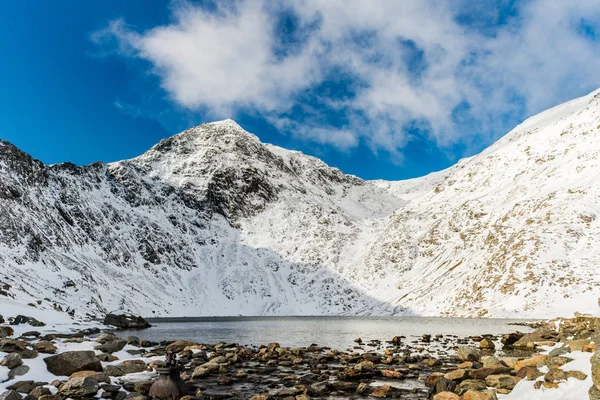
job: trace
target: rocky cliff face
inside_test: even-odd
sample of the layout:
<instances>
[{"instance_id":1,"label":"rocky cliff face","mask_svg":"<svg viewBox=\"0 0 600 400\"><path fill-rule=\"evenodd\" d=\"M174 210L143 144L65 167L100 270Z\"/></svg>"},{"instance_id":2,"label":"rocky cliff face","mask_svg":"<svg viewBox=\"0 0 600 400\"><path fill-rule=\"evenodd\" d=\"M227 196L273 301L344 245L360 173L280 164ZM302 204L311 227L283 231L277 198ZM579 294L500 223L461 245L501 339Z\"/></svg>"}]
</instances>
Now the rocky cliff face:
<instances>
[{"instance_id":1,"label":"rocky cliff face","mask_svg":"<svg viewBox=\"0 0 600 400\"><path fill-rule=\"evenodd\" d=\"M124 310L148 316L330 314L422 314L427 315L546 316L577 311L595 311L600 291L597 208L600 195L595 182L600 173L600 98L596 92L531 118L481 154L444 171L417 179L399 182L365 181L330 167L315 158L262 143L231 120L201 125L162 141L138 158L110 164L98 163L82 167L66 164L46 166L5 142L0 143L0 284L0 304L32 302L37 300L79 313Z\"/></svg>"}]
</instances>

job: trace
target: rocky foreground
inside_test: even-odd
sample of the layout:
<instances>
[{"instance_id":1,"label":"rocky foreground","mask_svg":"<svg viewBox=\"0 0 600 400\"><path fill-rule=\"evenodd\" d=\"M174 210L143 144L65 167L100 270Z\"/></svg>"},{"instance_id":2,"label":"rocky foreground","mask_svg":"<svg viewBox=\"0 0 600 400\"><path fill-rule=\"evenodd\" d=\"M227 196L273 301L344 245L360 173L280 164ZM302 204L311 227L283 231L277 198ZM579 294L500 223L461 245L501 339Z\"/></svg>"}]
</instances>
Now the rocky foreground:
<instances>
[{"instance_id":1,"label":"rocky foreground","mask_svg":"<svg viewBox=\"0 0 600 400\"><path fill-rule=\"evenodd\" d=\"M186 341L154 343L133 337L121 338L118 332L102 332L97 328L62 334L40 332L42 323L32 318L17 316L0 327L0 400L51 400L104 398L118 400L147 398L150 387L157 379L156 368L164 365L166 352L175 352L183 370L181 376L189 391L188 399L325 399L390 398L448 400L535 399L585 399L600 400L600 352L595 352L600 335L600 319L585 316L539 323L532 333L515 332L501 336L485 335L466 338L424 335L420 338L393 337L389 342L356 340L353 348L342 351L316 345L294 348L283 347L276 343L253 347L229 343L203 344ZM22 330L23 324L31 325L31 331ZM22 333L15 336L15 324Z\"/></svg>"}]
</instances>

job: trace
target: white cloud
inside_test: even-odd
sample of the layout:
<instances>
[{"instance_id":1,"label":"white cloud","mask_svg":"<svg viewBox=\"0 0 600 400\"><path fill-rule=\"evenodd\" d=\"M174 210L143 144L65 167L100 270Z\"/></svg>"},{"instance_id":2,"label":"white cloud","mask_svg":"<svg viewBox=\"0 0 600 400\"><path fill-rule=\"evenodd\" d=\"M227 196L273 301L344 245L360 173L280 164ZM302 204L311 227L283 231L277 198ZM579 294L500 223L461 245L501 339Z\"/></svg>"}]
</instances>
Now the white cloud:
<instances>
[{"instance_id":1,"label":"white cloud","mask_svg":"<svg viewBox=\"0 0 600 400\"><path fill-rule=\"evenodd\" d=\"M93 36L97 42L116 37L120 53L145 59L153 64L153 72L160 76L163 87L177 103L190 109L207 108L217 117L233 116L239 108L250 109L262 114L279 128L306 139L347 149L364 140L375 151L382 149L397 154L410 138L402 127L416 120L430 124L430 136L440 146L449 146L460 142L468 146L475 134L486 136L487 140L500 133L507 121L505 114L520 110L514 97L523 98L526 113L530 114L600 86L600 45L577 32L582 18L598 21L600 13L597 1L540 0L524 3L517 15L491 35L459 24L455 15L470 4L436 0L394 1L330 0L301 0L282 3L249 0L220 6L216 13L185 3L175 3L173 23L139 33L118 19ZM290 109L300 101L297 95L320 84L338 69L353 76L360 82L354 98L322 98L324 116L331 109L346 116L343 126L331 125L318 118L290 120ZM315 25L301 46L284 56L275 53L278 43L275 14L284 7L294 11L300 25ZM452 112L463 102L469 102L470 126L456 125ZM425 67L416 74L407 61L416 48L422 55ZM356 36L364 35L366 44L358 45ZM414 43L414 49L401 43Z\"/></svg>"}]
</instances>

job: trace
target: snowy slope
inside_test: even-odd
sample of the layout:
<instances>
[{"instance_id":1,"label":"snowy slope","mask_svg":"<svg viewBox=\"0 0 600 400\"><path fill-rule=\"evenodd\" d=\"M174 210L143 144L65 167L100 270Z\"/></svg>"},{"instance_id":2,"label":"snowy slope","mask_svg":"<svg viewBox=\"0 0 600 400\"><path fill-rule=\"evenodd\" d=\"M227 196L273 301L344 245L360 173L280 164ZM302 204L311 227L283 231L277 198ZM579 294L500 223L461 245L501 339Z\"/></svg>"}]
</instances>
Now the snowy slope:
<instances>
[{"instance_id":1,"label":"snowy slope","mask_svg":"<svg viewBox=\"0 0 600 400\"><path fill-rule=\"evenodd\" d=\"M137 158L110 164L98 163L83 167L67 164L44 166L6 142L0 142L0 281L11 286L0 292L0 315L8 299L24 304L42 300L41 308L57 305L74 308L78 314L125 310L148 316L330 314L402 314L496 316L551 316L576 311L595 312L600 294L600 258L597 217L600 191L594 183L600 172L600 96L596 92L530 118L484 152L446 170L421 178L399 182L365 181L330 167L313 157L265 144L230 120L201 125L164 140Z\"/></svg>"}]
</instances>

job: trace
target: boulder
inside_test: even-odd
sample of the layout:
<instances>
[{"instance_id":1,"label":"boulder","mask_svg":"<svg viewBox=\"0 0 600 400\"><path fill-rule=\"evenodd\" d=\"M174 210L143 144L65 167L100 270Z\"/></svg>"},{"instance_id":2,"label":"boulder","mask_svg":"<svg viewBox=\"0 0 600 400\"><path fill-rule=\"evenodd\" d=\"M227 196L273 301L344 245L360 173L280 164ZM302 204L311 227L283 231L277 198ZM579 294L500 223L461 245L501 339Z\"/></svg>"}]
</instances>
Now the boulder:
<instances>
[{"instance_id":1,"label":"boulder","mask_svg":"<svg viewBox=\"0 0 600 400\"><path fill-rule=\"evenodd\" d=\"M120 367L111 365L107 365L105 368L104 372L109 376L114 377L120 377L126 374L124 372Z\"/></svg>"},{"instance_id":2,"label":"boulder","mask_svg":"<svg viewBox=\"0 0 600 400\"><path fill-rule=\"evenodd\" d=\"M151 327L151 324L141 317L137 316L122 314L118 315L114 314L107 314L104 320L104 324L114 326L119 329L143 329Z\"/></svg>"},{"instance_id":3,"label":"boulder","mask_svg":"<svg viewBox=\"0 0 600 400\"><path fill-rule=\"evenodd\" d=\"M110 379L108 375L106 373L94 371L80 371L72 374L69 379L88 377L94 378L97 382L102 383L110 383Z\"/></svg>"},{"instance_id":4,"label":"boulder","mask_svg":"<svg viewBox=\"0 0 600 400\"><path fill-rule=\"evenodd\" d=\"M114 341L109 341L96 347L95 349L101 351L101 352L110 354L121 350L126 346L127 342L126 340L112 340Z\"/></svg>"},{"instance_id":5,"label":"boulder","mask_svg":"<svg viewBox=\"0 0 600 400\"><path fill-rule=\"evenodd\" d=\"M98 380L97 382L93 377L86 376L84 377L79 377L67 380L69 381L61 387L60 392L63 395L69 397L75 397L94 396L98 392L99 388Z\"/></svg>"},{"instance_id":6,"label":"boulder","mask_svg":"<svg viewBox=\"0 0 600 400\"><path fill-rule=\"evenodd\" d=\"M477 379L467 379L460 383L456 389L456 393L461 395L469 391L482 391L487 389L487 385L486 385L485 381Z\"/></svg>"},{"instance_id":7,"label":"boulder","mask_svg":"<svg viewBox=\"0 0 600 400\"><path fill-rule=\"evenodd\" d=\"M146 371L147 369L147 364L142 360L126 360L121 363L120 369L126 374L136 373Z\"/></svg>"},{"instance_id":8,"label":"boulder","mask_svg":"<svg viewBox=\"0 0 600 400\"><path fill-rule=\"evenodd\" d=\"M18 376L22 376L28 373L30 369L30 367L26 365L19 365L9 371L8 376L9 380L11 380Z\"/></svg>"},{"instance_id":9,"label":"boulder","mask_svg":"<svg viewBox=\"0 0 600 400\"><path fill-rule=\"evenodd\" d=\"M83 371L96 371L101 372L103 371L101 362L96 356L94 351L69 351L45 358L44 361L46 364L48 371L58 376L69 376L76 372Z\"/></svg>"},{"instance_id":10,"label":"boulder","mask_svg":"<svg viewBox=\"0 0 600 400\"><path fill-rule=\"evenodd\" d=\"M103 344L120 339L119 337L112 333L108 332L109 333L103 333L96 338L96 342Z\"/></svg>"},{"instance_id":11,"label":"boulder","mask_svg":"<svg viewBox=\"0 0 600 400\"><path fill-rule=\"evenodd\" d=\"M5 356L0 362L0 366L3 366L8 368L11 369L15 368L23 364L21 357L18 353L10 353Z\"/></svg>"},{"instance_id":12,"label":"boulder","mask_svg":"<svg viewBox=\"0 0 600 400\"><path fill-rule=\"evenodd\" d=\"M595 384L594 386L593 384L588 392L589 398L589 400L600 400L600 389L596 388Z\"/></svg>"},{"instance_id":13,"label":"boulder","mask_svg":"<svg viewBox=\"0 0 600 400\"><path fill-rule=\"evenodd\" d=\"M460 347L457 351L456 355L459 360L464 361L479 361L480 357L480 352L476 349L472 347Z\"/></svg>"}]
</instances>

